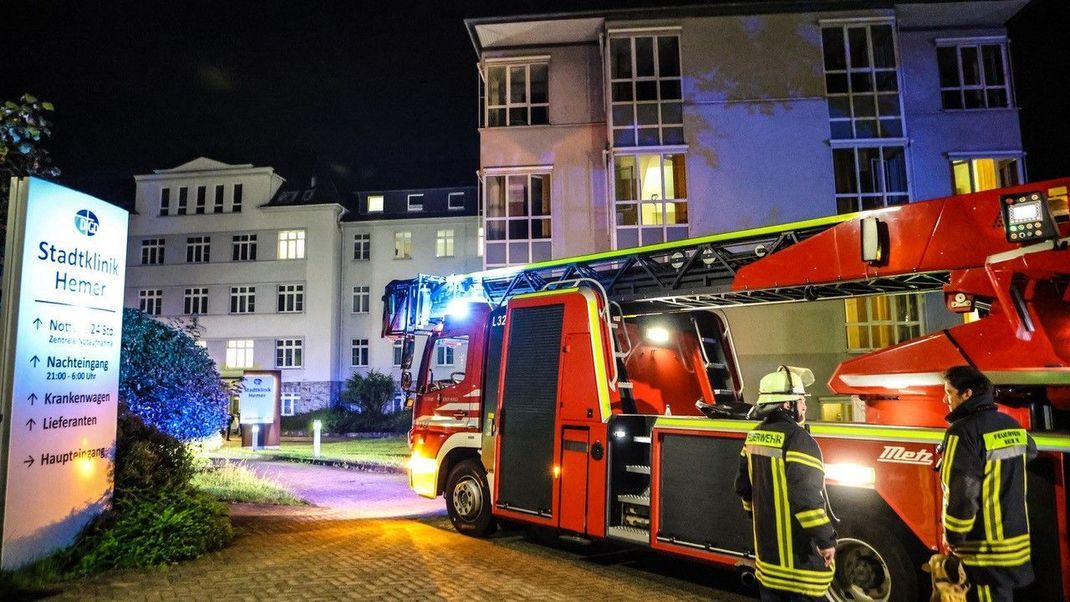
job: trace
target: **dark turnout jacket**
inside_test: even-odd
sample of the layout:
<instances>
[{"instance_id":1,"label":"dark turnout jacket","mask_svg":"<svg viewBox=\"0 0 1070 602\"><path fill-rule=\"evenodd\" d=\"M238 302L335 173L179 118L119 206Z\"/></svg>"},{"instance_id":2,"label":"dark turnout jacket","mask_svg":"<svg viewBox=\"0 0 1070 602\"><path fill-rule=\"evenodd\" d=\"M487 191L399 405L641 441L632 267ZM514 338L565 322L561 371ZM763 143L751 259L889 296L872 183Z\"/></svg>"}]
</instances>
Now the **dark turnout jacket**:
<instances>
[{"instance_id":1,"label":"dark turnout jacket","mask_svg":"<svg viewBox=\"0 0 1070 602\"><path fill-rule=\"evenodd\" d=\"M991 393L973 396L945 417L950 424L941 446L942 457L938 466L944 493L943 525L947 541L966 566L971 578L980 583L1017 588L1031 583L1034 577L1031 564L1029 525L1026 494L1027 462L1038 454L1031 436L1011 417L998 412Z\"/></svg>"},{"instance_id":2,"label":"dark turnout jacket","mask_svg":"<svg viewBox=\"0 0 1070 602\"><path fill-rule=\"evenodd\" d=\"M830 520L823 488L824 468L821 451L812 436L796 422L786 410L779 409L748 433L743 450L735 485L745 510L752 514L755 544L756 576L761 584L768 588L809 596L823 596L831 583L834 571L826 565L818 550L833 547L836 541L836 532Z\"/></svg>"}]
</instances>

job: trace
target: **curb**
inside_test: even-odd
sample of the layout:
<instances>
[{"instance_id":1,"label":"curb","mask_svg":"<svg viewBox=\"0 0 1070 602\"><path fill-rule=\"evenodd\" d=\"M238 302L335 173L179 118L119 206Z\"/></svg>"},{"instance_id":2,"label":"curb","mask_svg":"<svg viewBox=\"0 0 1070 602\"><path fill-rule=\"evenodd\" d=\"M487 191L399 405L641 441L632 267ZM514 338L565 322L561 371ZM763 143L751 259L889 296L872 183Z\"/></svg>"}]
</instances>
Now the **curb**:
<instances>
[{"instance_id":1,"label":"curb","mask_svg":"<svg viewBox=\"0 0 1070 602\"><path fill-rule=\"evenodd\" d=\"M235 458L213 457L212 462L240 462L250 460L284 461L294 463L308 464L338 468L355 471L373 472L395 474L407 474L407 470L402 467L366 462L355 462L340 460L306 458L283 455L274 455L265 454L250 458Z\"/></svg>"}]
</instances>

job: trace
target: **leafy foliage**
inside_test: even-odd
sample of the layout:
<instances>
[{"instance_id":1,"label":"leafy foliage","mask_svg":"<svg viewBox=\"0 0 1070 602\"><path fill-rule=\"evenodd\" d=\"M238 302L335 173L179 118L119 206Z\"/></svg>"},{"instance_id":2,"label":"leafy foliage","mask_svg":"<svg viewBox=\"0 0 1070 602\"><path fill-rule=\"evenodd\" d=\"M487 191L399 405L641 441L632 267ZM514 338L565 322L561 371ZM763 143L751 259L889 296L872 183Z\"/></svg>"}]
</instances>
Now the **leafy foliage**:
<instances>
[{"instance_id":1,"label":"leafy foliage","mask_svg":"<svg viewBox=\"0 0 1070 602\"><path fill-rule=\"evenodd\" d=\"M360 408L360 413L371 418L381 417L386 403L391 400L398 389L397 384L392 377L377 370L371 370L366 376L358 373L351 376L346 382L345 388L341 395L342 401L346 403L354 404Z\"/></svg>"},{"instance_id":2,"label":"leafy foliage","mask_svg":"<svg viewBox=\"0 0 1070 602\"><path fill-rule=\"evenodd\" d=\"M129 409L146 423L183 441L210 436L223 428L229 417L227 392L210 357L187 333L155 319L141 311L128 308L124 310L119 390L119 396Z\"/></svg>"},{"instance_id":3,"label":"leafy foliage","mask_svg":"<svg viewBox=\"0 0 1070 602\"><path fill-rule=\"evenodd\" d=\"M116 444L114 500L117 504L127 498L142 498L155 496L162 492L186 487L196 472L195 461L187 446L177 439L149 425L122 405L119 411Z\"/></svg>"}]
</instances>

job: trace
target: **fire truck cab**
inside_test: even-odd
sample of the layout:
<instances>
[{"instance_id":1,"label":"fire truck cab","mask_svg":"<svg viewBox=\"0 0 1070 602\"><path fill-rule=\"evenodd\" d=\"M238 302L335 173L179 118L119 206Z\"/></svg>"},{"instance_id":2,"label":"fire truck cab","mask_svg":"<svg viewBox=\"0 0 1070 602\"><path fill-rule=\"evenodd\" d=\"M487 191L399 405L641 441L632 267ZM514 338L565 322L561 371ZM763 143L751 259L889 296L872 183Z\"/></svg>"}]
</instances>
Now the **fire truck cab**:
<instances>
[{"instance_id":1,"label":"fire truck cab","mask_svg":"<svg viewBox=\"0 0 1070 602\"><path fill-rule=\"evenodd\" d=\"M1030 599L1057 600L1070 594L1070 562L1066 484L1070 472L1070 232L1065 201L1070 178L868 212L460 276L422 276L389 284L384 299L384 335L404 340L403 368L412 368L416 335L427 337L414 377L402 377L414 403L409 484L421 496L444 495L451 521L460 533L489 535L499 518L750 571L753 567L752 527L732 488L744 436L752 427L731 325L732 307L777 304L790 313L796 303L900 292L943 291L950 312L974 312L974 320L866 354L845 357L830 378L829 388L865 406L865 423L816 422L809 426L824 453L827 488L840 535L836 577L829 595L836 600L914 600L925 594L919 565L941 546L942 492L934 467L943 433L942 370L955 364L975 364L995 381L999 405L1032 432L1042 455L1030 465L1029 497L1034 565L1042 578L1029 591ZM782 337L773 327L747 336Z\"/></svg>"}]
</instances>

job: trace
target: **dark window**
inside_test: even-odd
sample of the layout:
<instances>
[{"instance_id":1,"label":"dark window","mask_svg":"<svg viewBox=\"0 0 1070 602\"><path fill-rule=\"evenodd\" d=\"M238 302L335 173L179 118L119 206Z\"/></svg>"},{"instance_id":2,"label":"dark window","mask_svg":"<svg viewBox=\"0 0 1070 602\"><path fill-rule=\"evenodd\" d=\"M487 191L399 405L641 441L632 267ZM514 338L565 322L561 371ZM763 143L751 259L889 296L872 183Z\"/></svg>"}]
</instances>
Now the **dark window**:
<instances>
[{"instance_id":1,"label":"dark window","mask_svg":"<svg viewBox=\"0 0 1070 602\"><path fill-rule=\"evenodd\" d=\"M169 214L170 206L170 188L163 188L161 191L160 207L159 214L161 216L165 216Z\"/></svg>"},{"instance_id":2,"label":"dark window","mask_svg":"<svg viewBox=\"0 0 1070 602\"><path fill-rule=\"evenodd\" d=\"M242 207L243 184L235 184L233 192L232 208L232 212L237 213L242 211Z\"/></svg>"},{"instance_id":3,"label":"dark window","mask_svg":"<svg viewBox=\"0 0 1070 602\"><path fill-rule=\"evenodd\" d=\"M188 195L188 187L180 187L179 190L178 211L178 215L187 215Z\"/></svg>"},{"instance_id":4,"label":"dark window","mask_svg":"<svg viewBox=\"0 0 1070 602\"><path fill-rule=\"evenodd\" d=\"M196 214L204 214L206 207L206 186L197 186L196 210Z\"/></svg>"},{"instance_id":5,"label":"dark window","mask_svg":"<svg viewBox=\"0 0 1070 602\"><path fill-rule=\"evenodd\" d=\"M222 213L224 210L224 185L216 185L215 188L215 192L214 213Z\"/></svg>"}]
</instances>

